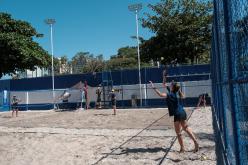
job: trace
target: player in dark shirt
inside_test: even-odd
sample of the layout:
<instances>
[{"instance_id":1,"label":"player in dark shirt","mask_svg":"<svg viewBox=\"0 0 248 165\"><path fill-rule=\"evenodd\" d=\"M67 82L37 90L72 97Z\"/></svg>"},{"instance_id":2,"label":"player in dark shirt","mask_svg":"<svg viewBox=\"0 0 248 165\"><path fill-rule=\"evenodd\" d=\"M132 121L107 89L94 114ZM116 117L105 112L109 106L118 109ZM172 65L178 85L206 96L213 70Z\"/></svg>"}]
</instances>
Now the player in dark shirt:
<instances>
[{"instance_id":1,"label":"player in dark shirt","mask_svg":"<svg viewBox=\"0 0 248 165\"><path fill-rule=\"evenodd\" d=\"M85 106L85 110L89 109L89 104L88 91L88 86L87 81L84 81L84 85L83 88L85 96L85 103L86 101Z\"/></svg>"},{"instance_id":2,"label":"player in dark shirt","mask_svg":"<svg viewBox=\"0 0 248 165\"><path fill-rule=\"evenodd\" d=\"M114 93L115 91L116 90L112 89L110 95L111 100L111 104L113 109L114 114L112 115L116 115L116 94Z\"/></svg>"},{"instance_id":3,"label":"player in dark shirt","mask_svg":"<svg viewBox=\"0 0 248 165\"><path fill-rule=\"evenodd\" d=\"M176 83L172 82L169 88L166 84L166 82L163 82L165 87L167 88L167 92L166 93L162 93L157 89L156 89L154 85L150 80L150 83L155 92L161 97L165 97L168 106L169 114L170 116L174 116L174 123L175 131L177 135L179 144L180 144L180 152L184 152L185 150L184 146L181 132L181 128L186 132L193 141L195 145L194 152L197 152L199 149L199 145L197 141L195 136L192 131L191 128L188 127L187 120L186 122L187 116L185 111L183 108L182 101L180 100L184 98L184 94L183 93L180 89L180 86Z\"/></svg>"},{"instance_id":4,"label":"player in dark shirt","mask_svg":"<svg viewBox=\"0 0 248 165\"><path fill-rule=\"evenodd\" d=\"M101 95L102 91L99 85L98 88L96 90L97 99L96 102L96 107L97 109L101 108Z\"/></svg>"},{"instance_id":5,"label":"player in dark shirt","mask_svg":"<svg viewBox=\"0 0 248 165\"><path fill-rule=\"evenodd\" d=\"M18 117L18 113L19 109L18 108L18 104L21 100L17 98L18 97L14 95L12 98L11 102L12 110L12 117L14 117L14 112L16 112L16 117Z\"/></svg>"}]
</instances>

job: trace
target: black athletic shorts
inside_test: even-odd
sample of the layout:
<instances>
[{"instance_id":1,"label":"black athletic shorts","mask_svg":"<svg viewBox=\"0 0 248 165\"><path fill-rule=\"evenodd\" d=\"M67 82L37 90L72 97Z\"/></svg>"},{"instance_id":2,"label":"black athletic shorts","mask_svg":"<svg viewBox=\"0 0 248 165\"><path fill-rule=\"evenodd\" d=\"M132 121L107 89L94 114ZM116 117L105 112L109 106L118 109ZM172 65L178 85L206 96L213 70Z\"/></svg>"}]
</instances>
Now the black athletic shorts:
<instances>
[{"instance_id":1,"label":"black athletic shorts","mask_svg":"<svg viewBox=\"0 0 248 165\"><path fill-rule=\"evenodd\" d=\"M18 108L18 104L17 103L13 103L15 104L12 104L11 108L12 106L12 109L17 109Z\"/></svg>"},{"instance_id":2,"label":"black athletic shorts","mask_svg":"<svg viewBox=\"0 0 248 165\"><path fill-rule=\"evenodd\" d=\"M174 122L181 121L183 121L187 119L187 115L185 111L183 109L183 111L178 113L174 115Z\"/></svg>"},{"instance_id":3,"label":"black athletic shorts","mask_svg":"<svg viewBox=\"0 0 248 165\"><path fill-rule=\"evenodd\" d=\"M116 100L112 100L111 102L112 106L116 106Z\"/></svg>"}]
</instances>

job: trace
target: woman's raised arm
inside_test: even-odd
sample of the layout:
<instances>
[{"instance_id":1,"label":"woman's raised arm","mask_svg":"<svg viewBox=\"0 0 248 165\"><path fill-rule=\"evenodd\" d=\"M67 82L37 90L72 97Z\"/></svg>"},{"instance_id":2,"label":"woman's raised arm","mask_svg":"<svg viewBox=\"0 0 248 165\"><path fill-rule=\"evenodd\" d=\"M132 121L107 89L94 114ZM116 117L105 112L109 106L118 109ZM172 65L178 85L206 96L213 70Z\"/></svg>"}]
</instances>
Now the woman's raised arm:
<instances>
[{"instance_id":1,"label":"woman's raised arm","mask_svg":"<svg viewBox=\"0 0 248 165\"><path fill-rule=\"evenodd\" d=\"M149 81L151 85L151 86L157 94L161 97L167 97L167 94L166 93L162 93L157 89L155 87L152 81Z\"/></svg>"}]
</instances>

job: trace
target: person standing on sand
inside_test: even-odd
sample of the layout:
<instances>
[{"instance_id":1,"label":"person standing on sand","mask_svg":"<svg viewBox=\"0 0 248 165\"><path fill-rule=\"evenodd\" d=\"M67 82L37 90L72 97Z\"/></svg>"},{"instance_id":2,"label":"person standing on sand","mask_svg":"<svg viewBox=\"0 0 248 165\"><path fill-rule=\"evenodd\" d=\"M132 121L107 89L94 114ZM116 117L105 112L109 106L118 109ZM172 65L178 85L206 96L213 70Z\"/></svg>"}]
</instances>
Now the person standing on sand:
<instances>
[{"instance_id":1,"label":"person standing on sand","mask_svg":"<svg viewBox=\"0 0 248 165\"><path fill-rule=\"evenodd\" d=\"M101 107L101 96L102 90L101 89L101 85L99 85L96 90L96 94L97 98L96 103L96 109L100 109Z\"/></svg>"},{"instance_id":2,"label":"person standing on sand","mask_svg":"<svg viewBox=\"0 0 248 165\"><path fill-rule=\"evenodd\" d=\"M163 93L162 93L157 89L155 87L152 81L150 81L151 86L157 94L161 97L167 98L166 99L170 116L174 116L174 125L175 131L177 135L178 141L180 145L180 153L183 153L185 150L183 142L183 140L181 132L181 128L186 132L193 141L194 143L195 148L194 148L193 152L198 152L199 148L199 145L194 134L193 133L191 129L188 125L186 119L187 119L187 115L184 109L183 108L181 100L184 96L183 92L180 90L180 86L176 83L172 82L169 88L166 84L166 81L163 81L164 87L166 87L168 91L169 92ZM166 78L163 79L166 80Z\"/></svg>"},{"instance_id":3,"label":"person standing on sand","mask_svg":"<svg viewBox=\"0 0 248 165\"><path fill-rule=\"evenodd\" d=\"M59 97L60 100L62 100L62 109L68 109L69 96L70 98L71 94L66 90L64 90L64 91Z\"/></svg>"},{"instance_id":4,"label":"person standing on sand","mask_svg":"<svg viewBox=\"0 0 248 165\"><path fill-rule=\"evenodd\" d=\"M85 96L84 89L81 88L80 90L81 94L80 106L80 110L84 110L83 106L85 103Z\"/></svg>"},{"instance_id":5,"label":"person standing on sand","mask_svg":"<svg viewBox=\"0 0 248 165\"><path fill-rule=\"evenodd\" d=\"M205 109L206 105L206 98L208 97L208 93L204 92L206 93L204 93L200 95L199 94L197 108L198 108L202 105L203 105Z\"/></svg>"},{"instance_id":6,"label":"person standing on sand","mask_svg":"<svg viewBox=\"0 0 248 165\"><path fill-rule=\"evenodd\" d=\"M116 115L116 94L114 93L115 91L116 90L112 89L110 94L112 107L113 109L114 114L112 115Z\"/></svg>"},{"instance_id":7,"label":"person standing on sand","mask_svg":"<svg viewBox=\"0 0 248 165\"><path fill-rule=\"evenodd\" d=\"M12 113L12 117L14 117L14 112L16 112L16 117L18 117L18 113L19 109L18 108L18 104L21 100L16 97L18 96L14 95L13 96L11 102Z\"/></svg>"},{"instance_id":8,"label":"person standing on sand","mask_svg":"<svg viewBox=\"0 0 248 165\"><path fill-rule=\"evenodd\" d=\"M87 81L84 81L84 87L83 88L85 96L84 99L85 97L85 109L86 111L89 107L89 103L88 100L89 102L88 97L88 88Z\"/></svg>"}]
</instances>

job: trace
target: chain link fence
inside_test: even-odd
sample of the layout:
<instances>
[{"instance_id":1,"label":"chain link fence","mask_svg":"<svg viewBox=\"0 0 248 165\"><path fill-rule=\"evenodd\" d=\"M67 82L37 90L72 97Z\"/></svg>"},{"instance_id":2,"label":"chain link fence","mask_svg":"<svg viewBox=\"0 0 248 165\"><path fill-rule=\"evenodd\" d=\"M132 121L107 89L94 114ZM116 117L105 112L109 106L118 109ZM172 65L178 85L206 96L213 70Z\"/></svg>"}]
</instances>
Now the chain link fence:
<instances>
[{"instance_id":1,"label":"chain link fence","mask_svg":"<svg viewBox=\"0 0 248 165\"><path fill-rule=\"evenodd\" d=\"M215 113L216 125L218 129L217 132L217 141L221 142L221 146L218 142L217 147L218 160L219 164L230 164L237 165L235 164L245 165L248 161L248 0L214 0L214 20L213 29L212 52L212 68L213 108Z\"/></svg>"}]
</instances>

